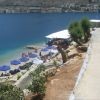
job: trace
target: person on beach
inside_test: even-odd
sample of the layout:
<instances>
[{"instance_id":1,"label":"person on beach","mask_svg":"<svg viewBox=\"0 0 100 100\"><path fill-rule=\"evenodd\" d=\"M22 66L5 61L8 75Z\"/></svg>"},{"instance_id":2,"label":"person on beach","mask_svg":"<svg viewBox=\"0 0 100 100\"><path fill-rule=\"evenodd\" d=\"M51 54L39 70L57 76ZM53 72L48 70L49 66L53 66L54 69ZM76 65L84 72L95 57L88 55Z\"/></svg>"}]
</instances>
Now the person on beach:
<instances>
[{"instance_id":1,"label":"person on beach","mask_svg":"<svg viewBox=\"0 0 100 100\"><path fill-rule=\"evenodd\" d=\"M42 55L40 50L39 56L41 57Z\"/></svg>"}]
</instances>

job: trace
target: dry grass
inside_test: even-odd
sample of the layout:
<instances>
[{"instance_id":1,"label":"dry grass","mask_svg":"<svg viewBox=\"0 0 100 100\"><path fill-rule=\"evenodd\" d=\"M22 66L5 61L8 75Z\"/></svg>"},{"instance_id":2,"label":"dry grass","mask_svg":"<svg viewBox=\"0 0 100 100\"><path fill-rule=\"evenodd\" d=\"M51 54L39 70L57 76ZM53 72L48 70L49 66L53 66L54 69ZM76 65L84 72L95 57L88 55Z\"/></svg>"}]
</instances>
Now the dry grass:
<instances>
[{"instance_id":1,"label":"dry grass","mask_svg":"<svg viewBox=\"0 0 100 100\"><path fill-rule=\"evenodd\" d=\"M44 100L68 100L68 98L70 94L70 93L73 89L75 85L76 80L78 75L83 62L84 54L85 56L84 52L83 54L74 55L76 52L71 53L75 56L69 55L71 56L68 61L67 64L64 64L63 67L60 68L56 74L56 75L49 78L47 83L46 84L46 88L47 86L46 90L46 94L44 98ZM31 94L27 96L26 99L27 100L31 100L32 94Z\"/></svg>"},{"instance_id":2,"label":"dry grass","mask_svg":"<svg viewBox=\"0 0 100 100\"><path fill-rule=\"evenodd\" d=\"M61 69L60 67L60 71L56 73L56 75L48 79L50 80L47 82L46 95L44 99L45 100L67 100L71 91L74 87L76 80L78 74L82 65L83 61L83 57L75 57L69 61L69 64L64 65Z\"/></svg>"}]
</instances>

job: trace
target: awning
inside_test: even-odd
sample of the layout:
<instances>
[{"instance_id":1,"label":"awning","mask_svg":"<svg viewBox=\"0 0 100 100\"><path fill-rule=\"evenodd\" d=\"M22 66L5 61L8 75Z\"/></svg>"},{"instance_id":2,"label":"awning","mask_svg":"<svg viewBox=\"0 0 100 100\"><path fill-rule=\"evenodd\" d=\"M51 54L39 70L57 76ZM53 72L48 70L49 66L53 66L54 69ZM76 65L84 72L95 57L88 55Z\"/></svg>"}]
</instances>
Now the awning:
<instances>
[{"instance_id":1,"label":"awning","mask_svg":"<svg viewBox=\"0 0 100 100\"><path fill-rule=\"evenodd\" d=\"M46 36L44 37L49 38L57 38L62 39L66 39L70 38L70 35L68 30L61 30L63 31L56 32Z\"/></svg>"}]
</instances>

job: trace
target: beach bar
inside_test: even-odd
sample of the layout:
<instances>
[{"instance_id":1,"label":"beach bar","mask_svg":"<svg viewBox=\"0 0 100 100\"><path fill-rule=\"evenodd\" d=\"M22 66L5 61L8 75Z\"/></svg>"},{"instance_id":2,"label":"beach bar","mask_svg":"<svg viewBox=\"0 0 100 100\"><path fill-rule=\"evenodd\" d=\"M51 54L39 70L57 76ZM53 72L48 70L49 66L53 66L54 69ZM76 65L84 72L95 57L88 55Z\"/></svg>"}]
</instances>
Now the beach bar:
<instances>
[{"instance_id":1,"label":"beach bar","mask_svg":"<svg viewBox=\"0 0 100 100\"><path fill-rule=\"evenodd\" d=\"M53 39L58 39L56 38L62 39L66 39L70 38L70 35L68 30L63 30L58 32L52 33L49 35L45 36L46 38Z\"/></svg>"}]
</instances>

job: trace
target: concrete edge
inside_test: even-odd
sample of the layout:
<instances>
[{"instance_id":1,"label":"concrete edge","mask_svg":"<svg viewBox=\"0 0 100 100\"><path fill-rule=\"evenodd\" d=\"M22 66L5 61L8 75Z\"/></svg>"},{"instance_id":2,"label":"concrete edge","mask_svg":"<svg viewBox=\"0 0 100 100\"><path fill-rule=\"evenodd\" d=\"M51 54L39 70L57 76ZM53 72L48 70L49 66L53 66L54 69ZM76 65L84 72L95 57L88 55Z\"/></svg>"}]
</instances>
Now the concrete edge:
<instances>
[{"instance_id":1,"label":"concrete edge","mask_svg":"<svg viewBox=\"0 0 100 100\"><path fill-rule=\"evenodd\" d=\"M92 37L91 37L88 48L84 61L80 71L77 79L74 87L72 91L71 90L71 95L69 96L69 100L75 100L75 95L74 91L80 82L83 76L85 71L86 71L88 63L90 59L92 48Z\"/></svg>"}]
</instances>

